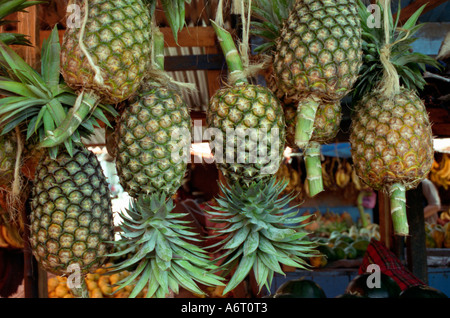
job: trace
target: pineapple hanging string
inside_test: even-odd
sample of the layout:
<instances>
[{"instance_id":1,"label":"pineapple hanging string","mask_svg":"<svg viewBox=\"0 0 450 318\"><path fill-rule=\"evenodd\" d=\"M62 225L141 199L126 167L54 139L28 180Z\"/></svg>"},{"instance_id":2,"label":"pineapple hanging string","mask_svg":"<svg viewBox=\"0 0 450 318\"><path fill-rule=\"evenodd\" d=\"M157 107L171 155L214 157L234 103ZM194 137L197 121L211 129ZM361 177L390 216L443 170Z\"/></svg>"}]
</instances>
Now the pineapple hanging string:
<instances>
[{"instance_id":1,"label":"pineapple hanging string","mask_svg":"<svg viewBox=\"0 0 450 318\"><path fill-rule=\"evenodd\" d=\"M19 127L15 127L15 136L17 144L16 156L15 161L14 174L11 188L11 192L9 193L7 198L10 212L10 216L13 222L17 222L21 209L20 205L21 203L20 196L22 189L22 180L20 171L22 164L22 160L23 144L21 134Z\"/></svg>"},{"instance_id":2,"label":"pineapple hanging string","mask_svg":"<svg viewBox=\"0 0 450 318\"><path fill-rule=\"evenodd\" d=\"M231 71L228 76L228 84L233 84L238 81L256 76L261 70L265 69L272 59L266 55L261 55L261 62L252 62L250 59L250 43L249 39L250 33L252 0L235 0L232 7L234 13L239 14L241 18L242 30L242 39L238 44L238 52L234 50L227 54L231 54L238 53L242 63L242 68ZM219 2L215 20L215 24L224 29L223 10L223 0L220 0Z\"/></svg>"},{"instance_id":3,"label":"pineapple hanging string","mask_svg":"<svg viewBox=\"0 0 450 318\"><path fill-rule=\"evenodd\" d=\"M390 24L389 13L391 9L390 0L384 0L382 6L383 4L383 23L385 39L385 43L380 52L380 60L383 66L384 71L383 76L382 84L380 89L386 96L391 97L400 92L400 81L398 73L390 59L391 52L391 48L400 42L408 38L410 31L409 29L406 33L405 36L390 44L391 31L392 32Z\"/></svg>"},{"instance_id":4,"label":"pineapple hanging string","mask_svg":"<svg viewBox=\"0 0 450 318\"><path fill-rule=\"evenodd\" d=\"M179 89L191 93L195 92L197 89L196 84L177 81L164 70L164 36L162 32L161 32L153 19L151 26L152 33L151 48L151 66L146 72L145 77L143 81L143 85L147 85L149 84L154 85L156 84L175 89Z\"/></svg>"}]
</instances>

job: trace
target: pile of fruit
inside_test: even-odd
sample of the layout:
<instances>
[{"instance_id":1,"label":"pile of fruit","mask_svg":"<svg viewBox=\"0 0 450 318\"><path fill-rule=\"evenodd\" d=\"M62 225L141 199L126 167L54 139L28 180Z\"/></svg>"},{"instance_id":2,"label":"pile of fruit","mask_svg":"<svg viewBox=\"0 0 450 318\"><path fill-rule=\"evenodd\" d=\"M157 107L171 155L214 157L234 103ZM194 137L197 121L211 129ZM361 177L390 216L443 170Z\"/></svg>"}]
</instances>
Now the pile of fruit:
<instances>
[{"instance_id":1,"label":"pile of fruit","mask_svg":"<svg viewBox=\"0 0 450 318\"><path fill-rule=\"evenodd\" d=\"M426 246L428 248L450 248L450 222L448 222L443 225L435 223L432 224L428 223L425 224Z\"/></svg>"},{"instance_id":2,"label":"pile of fruit","mask_svg":"<svg viewBox=\"0 0 450 318\"><path fill-rule=\"evenodd\" d=\"M323 213L317 210L314 214L315 220L306 225L305 229L310 232L314 240L321 244L318 248L322 255L310 257L309 261L312 266L316 268L320 268L325 266L334 261L345 259L356 259L363 256L371 239L380 239L379 226L371 222L367 227L362 227L359 223L355 223L348 212L338 213L330 211ZM303 215L308 215L310 212L304 212Z\"/></svg>"},{"instance_id":3,"label":"pile of fruit","mask_svg":"<svg viewBox=\"0 0 450 318\"><path fill-rule=\"evenodd\" d=\"M124 271L117 273L108 273L108 268L113 264L107 263L104 267L97 269L93 274L87 274L85 281L89 294L89 298L128 298L128 297L133 289L133 285L128 285L117 291L118 287L117 283L126 277L130 275L130 272ZM53 276L48 279L48 294L49 298L75 298L67 283L67 277L63 276ZM137 297L138 298L144 298L146 291L145 287Z\"/></svg>"},{"instance_id":4,"label":"pile of fruit","mask_svg":"<svg viewBox=\"0 0 450 318\"><path fill-rule=\"evenodd\" d=\"M317 237L316 241L322 244L318 248L322 255L308 258L310 263L314 268L320 268L324 267L332 262L340 260L354 260L363 257L372 238L379 239L379 234L378 225L372 223L369 227L361 228L357 228L355 225L351 226L349 230L344 232L336 231L332 232L329 237Z\"/></svg>"}]
</instances>

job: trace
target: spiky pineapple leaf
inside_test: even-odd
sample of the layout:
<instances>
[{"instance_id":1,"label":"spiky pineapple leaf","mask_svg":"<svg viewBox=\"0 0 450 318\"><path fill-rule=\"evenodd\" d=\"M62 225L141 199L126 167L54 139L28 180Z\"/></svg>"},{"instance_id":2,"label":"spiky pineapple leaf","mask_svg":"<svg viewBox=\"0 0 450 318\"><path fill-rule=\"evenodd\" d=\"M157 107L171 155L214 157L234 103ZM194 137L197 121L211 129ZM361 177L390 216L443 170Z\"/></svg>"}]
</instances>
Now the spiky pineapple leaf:
<instances>
[{"instance_id":1,"label":"spiky pineapple leaf","mask_svg":"<svg viewBox=\"0 0 450 318\"><path fill-rule=\"evenodd\" d=\"M254 252L241 258L239 263L234 274L229 281L223 292L224 295L235 288L245 279L254 265L256 258L256 252Z\"/></svg>"},{"instance_id":2,"label":"spiky pineapple leaf","mask_svg":"<svg viewBox=\"0 0 450 318\"><path fill-rule=\"evenodd\" d=\"M49 38L44 41L41 54L43 58L41 65L41 73L39 73L26 63L21 57L5 44L0 42L0 67L4 70L6 75L0 78L0 93L11 98L1 102L8 103L8 107L3 107L0 116L1 133L5 133L21 125L26 125L27 139L31 139L33 135L37 135L37 140L43 140L61 123L67 112L73 105L75 93L62 81L59 75L59 55L60 51L58 34L55 27ZM111 111L110 107L104 106L101 110L85 120L79 130L73 132L70 139L64 141L64 146L70 155L73 151L73 143L81 143L81 136L87 137L94 133L94 129L98 126L97 120L106 120L103 111ZM54 159L57 154L57 146L47 149Z\"/></svg>"},{"instance_id":3,"label":"spiky pineapple leaf","mask_svg":"<svg viewBox=\"0 0 450 318\"><path fill-rule=\"evenodd\" d=\"M174 207L173 202L170 198L166 199L164 195L153 194L151 195L142 195L132 201L121 226L123 233L119 242L124 241L131 246L135 247L136 252L127 259L117 264L115 270L121 270L133 267L139 262L148 262L150 266L147 270L152 273L145 272L144 280L157 286L149 287L146 297L163 297L170 292L169 287L173 291L178 290L178 285L197 293L201 293L201 289L197 286L197 282L208 285L221 285L221 278L212 272L218 268L213 263L204 249L191 243L196 241L194 235L185 224L184 220L178 218L184 217L185 213L170 213ZM140 276L138 290L132 294L137 295L145 285L142 276ZM131 284L134 280L126 280L123 284Z\"/></svg>"},{"instance_id":4,"label":"spiky pineapple leaf","mask_svg":"<svg viewBox=\"0 0 450 318\"><path fill-rule=\"evenodd\" d=\"M224 187L217 203L227 207L228 211L217 213L213 211L214 217L211 222L226 224L215 230L223 237L222 241L212 244L209 248L217 248L216 252L222 252L218 260L224 260L220 265L224 277L233 271L233 275L227 285L226 290L230 290L242 281L252 268L258 279L258 286L270 286L274 272L283 273L280 263L288 263L300 268L307 268L306 261L302 259L317 254L317 244L307 238L308 232L301 230L306 224L301 224L308 216L297 216L298 212L289 207L289 202L293 200L292 196L280 196L281 192L286 188L286 183L277 182L275 177L268 182L264 181L253 184L248 188L243 188L238 184ZM214 205L212 210L224 210ZM234 219L235 223L229 222Z\"/></svg>"}]
</instances>

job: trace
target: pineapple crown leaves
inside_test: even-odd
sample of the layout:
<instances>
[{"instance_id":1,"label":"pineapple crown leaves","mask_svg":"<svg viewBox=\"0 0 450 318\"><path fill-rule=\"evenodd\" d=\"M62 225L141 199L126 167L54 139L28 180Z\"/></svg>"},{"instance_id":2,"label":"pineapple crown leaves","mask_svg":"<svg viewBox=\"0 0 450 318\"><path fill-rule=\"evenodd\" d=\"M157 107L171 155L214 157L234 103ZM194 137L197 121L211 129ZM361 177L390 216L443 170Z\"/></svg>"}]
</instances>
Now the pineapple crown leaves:
<instances>
[{"instance_id":1,"label":"pineapple crown leaves","mask_svg":"<svg viewBox=\"0 0 450 318\"><path fill-rule=\"evenodd\" d=\"M11 23L18 22L4 19L9 15L15 12L20 12L29 7L43 3L47 3L44 1L38 1L16 0L0 0L0 26L2 26ZM27 36L23 34L13 33L0 33L0 41L8 45L20 45L31 46L31 42L27 38Z\"/></svg>"},{"instance_id":2,"label":"pineapple crown leaves","mask_svg":"<svg viewBox=\"0 0 450 318\"><path fill-rule=\"evenodd\" d=\"M408 89L417 90L422 90L427 83L420 72L425 71L426 64L440 69L440 65L435 59L427 55L417 52L412 52L411 44L418 39L412 36L417 33L425 24L416 24L426 5L424 5L420 8L401 26L399 26L399 20L401 8L399 3L395 22L391 11L388 15L390 34L389 36L391 45L390 51L390 61L394 66L399 76L400 84ZM359 100L366 94L377 86L383 78L384 69L380 59L381 51L385 44L385 36L383 27L377 28L372 26L367 22L372 21L371 12L369 12L363 2L359 0L358 3L361 22L363 46L363 64L360 69L359 78L354 87L353 94L353 99L355 102ZM383 16L383 8L379 3L380 12L380 16Z\"/></svg>"},{"instance_id":3,"label":"pineapple crown leaves","mask_svg":"<svg viewBox=\"0 0 450 318\"><path fill-rule=\"evenodd\" d=\"M257 53L264 53L270 51L274 48L282 27L283 21L287 19L296 0L254 0L252 3L252 11L251 34L264 40L264 43L255 47L254 51Z\"/></svg>"},{"instance_id":4,"label":"pineapple crown leaves","mask_svg":"<svg viewBox=\"0 0 450 318\"><path fill-rule=\"evenodd\" d=\"M185 24L185 3L191 4L191 0L161 0L161 4L166 17L173 34L176 43L178 43L178 32L184 28ZM148 5L149 11L151 16L155 15L157 0L144 0L144 4Z\"/></svg>"},{"instance_id":5,"label":"pineapple crown leaves","mask_svg":"<svg viewBox=\"0 0 450 318\"><path fill-rule=\"evenodd\" d=\"M308 264L304 258L319 254L316 242L311 241L308 237L308 232L303 229L307 224L303 223L311 216L298 216L297 206L289 206L294 196L280 196L288 182L277 182L275 177L268 182L263 181L254 183L245 189L238 185L227 187L221 185L222 195L216 199L217 206L210 206L211 210L206 212L212 216L211 222L225 224L222 228L215 229L216 233L212 238L224 238L217 243L213 244L207 248L217 248L216 253L224 252L219 259L224 260L219 266L224 270L223 275L227 275L235 269L234 273L224 290L224 294L233 289L245 278L252 269L259 287L270 287L274 272L284 274L279 263L300 268L309 268Z\"/></svg>"},{"instance_id":6,"label":"pineapple crown leaves","mask_svg":"<svg viewBox=\"0 0 450 318\"><path fill-rule=\"evenodd\" d=\"M209 286L216 286L223 285L222 278L213 273L217 268L208 257L204 249L194 244L200 240L187 224L191 222L183 219L186 213L172 213L174 207L172 199L167 199L164 194L153 194L151 195L141 195L131 202L130 207L126 212L121 214L123 222L121 226L122 231L122 238L113 244L129 246L123 250L110 254L111 257L123 256L131 252L138 246L137 252L127 259L115 265L112 271L117 272L131 268L135 268L132 274L118 283L118 290L135 283L135 287L130 295L132 299L148 284L148 292L146 297L165 297L171 290L177 294L180 286L194 293L205 294L198 286L196 282Z\"/></svg>"},{"instance_id":7,"label":"pineapple crown leaves","mask_svg":"<svg viewBox=\"0 0 450 318\"><path fill-rule=\"evenodd\" d=\"M0 42L0 65L7 75L0 77L0 93L7 97L0 99L0 121L1 133L5 134L17 127L25 124L27 140L33 137L42 140L57 126L61 123L68 111L77 102L77 95L63 81L59 73L60 59L60 44L56 26L52 31L50 37L44 40L41 55L42 56L40 73L27 64L22 58L4 43ZM109 105L100 105L98 110L94 111L91 117L87 118L73 135L63 143L70 155L73 151L73 143L81 143L81 137L86 137L93 134L99 120L110 126L109 122L104 113L108 112L115 115L116 111ZM52 147L48 149L51 156L56 158L58 147Z\"/></svg>"}]
</instances>

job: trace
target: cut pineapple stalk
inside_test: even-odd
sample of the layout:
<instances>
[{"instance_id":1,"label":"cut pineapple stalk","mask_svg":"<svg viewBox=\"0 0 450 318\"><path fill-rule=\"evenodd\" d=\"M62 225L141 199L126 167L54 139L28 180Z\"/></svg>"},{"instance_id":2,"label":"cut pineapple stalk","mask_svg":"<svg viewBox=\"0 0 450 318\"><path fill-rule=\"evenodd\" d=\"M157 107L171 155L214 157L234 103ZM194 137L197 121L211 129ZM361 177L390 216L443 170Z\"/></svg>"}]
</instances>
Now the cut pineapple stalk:
<instances>
[{"instance_id":1,"label":"cut pineapple stalk","mask_svg":"<svg viewBox=\"0 0 450 318\"><path fill-rule=\"evenodd\" d=\"M297 120L295 138L295 142L297 146L301 149L305 149L310 141L314 128L314 124L317 110L320 103L320 99L316 97L312 96L310 98L301 101L299 106L297 108Z\"/></svg>"},{"instance_id":2,"label":"cut pineapple stalk","mask_svg":"<svg viewBox=\"0 0 450 318\"><path fill-rule=\"evenodd\" d=\"M239 79L235 82L248 82L244 74L244 67L239 53L235 45L231 34L216 23L211 20L212 25L216 33L221 48L225 55L226 62L229 70L229 75Z\"/></svg>"},{"instance_id":3,"label":"cut pineapple stalk","mask_svg":"<svg viewBox=\"0 0 450 318\"><path fill-rule=\"evenodd\" d=\"M317 142L310 142L305 150L305 165L307 173L307 179L309 191L309 195L312 197L324 190L322 175L322 166L320 160L320 144Z\"/></svg>"}]
</instances>

